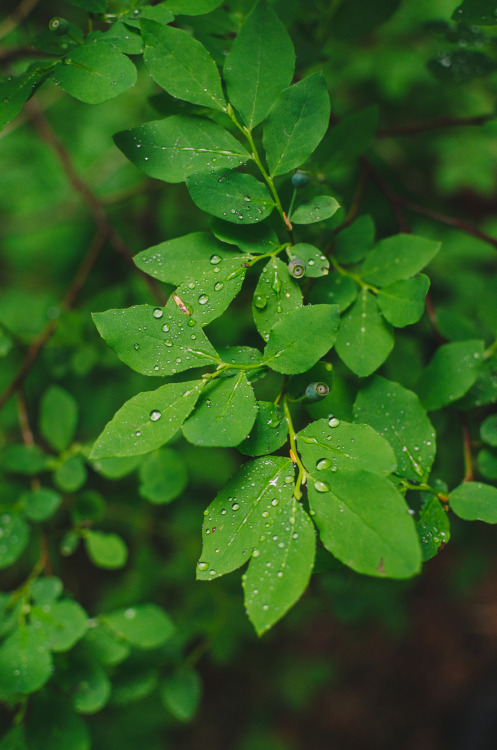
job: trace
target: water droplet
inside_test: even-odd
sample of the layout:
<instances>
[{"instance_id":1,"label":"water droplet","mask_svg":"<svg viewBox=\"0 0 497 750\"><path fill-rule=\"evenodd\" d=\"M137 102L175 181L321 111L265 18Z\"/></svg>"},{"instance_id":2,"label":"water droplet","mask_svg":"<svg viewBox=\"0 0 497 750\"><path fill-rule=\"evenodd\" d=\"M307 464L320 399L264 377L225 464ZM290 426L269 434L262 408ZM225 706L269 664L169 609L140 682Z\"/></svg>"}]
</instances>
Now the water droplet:
<instances>
[{"instance_id":1,"label":"water droplet","mask_svg":"<svg viewBox=\"0 0 497 750\"><path fill-rule=\"evenodd\" d=\"M284 478L284 482L287 484L293 483L294 479L292 476L287 476Z\"/></svg>"},{"instance_id":2,"label":"water droplet","mask_svg":"<svg viewBox=\"0 0 497 750\"><path fill-rule=\"evenodd\" d=\"M150 413L150 420L156 422L154 421L158 421L161 418L162 414L159 410L152 410Z\"/></svg>"},{"instance_id":3,"label":"water droplet","mask_svg":"<svg viewBox=\"0 0 497 750\"><path fill-rule=\"evenodd\" d=\"M162 317L163 315L163 310L160 308L155 308L152 313L154 318L158 319Z\"/></svg>"},{"instance_id":4,"label":"water droplet","mask_svg":"<svg viewBox=\"0 0 497 750\"><path fill-rule=\"evenodd\" d=\"M166 324L165 324L162 326L162 330L167 333L170 330L168 325Z\"/></svg>"},{"instance_id":5,"label":"water droplet","mask_svg":"<svg viewBox=\"0 0 497 750\"><path fill-rule=\"evenodd\" d=\"M273 507L277 506L279 502L277 498L273 498L271 501L271 504Z\"/></svg>"},{"instance_id":6,"label":"water droplet","mask_svg":"<svg viewBox=\"0 0 497 750\"><path fill-rule=\"evenodd\" d=\"M164 342L166 346L171 347L173 345L171 339L166 339Z\"/></svg>"},{"instance_id":7,"label":"water droplet","mask_svg":"<svg viewBox=\"0 0 497 750\"><path fill-rule=\"evenodd\" d=\"M223 282L217 282L214 287L215 291L220 291L223 287L224 286Z\"/></svg>"},{"instance_id":8,"label":"water droplet","mask_svg":"<svg viewBox=\"0 0 497 750\"><path fill-rule=\"evenodd\" d=\"M317 462L316 467L319 471L324 470L330 468L331 464L331 460L327 459L322 459Z\"/></svg>"},{"instance_id":9,"label":"water droplet","mask_svg":"<svg viewBox=\"0 0 497 750\"><path fill-rule=\"evenodd\" d=\"M330 417L328 421L328 425L332 428L339 426L340 422L337 418L333 417Z\"/></svg>"},{"instance_id":10,"label":"water droplet","mask_svg":"<svg viewBox=\"0 0 497 750\"><path fill-rule=\"evenodd\" d=\"M199 304L201 305L205 305L208 301L208 295L204 294L201 294L198 299Z\"/></svg>"},{"instance_id":11,"label":"water droplet","mask_svg":"<svg viewBox=\"0 0 497 750\"><path fill-rule=\"evenodd\" d=\"M234 503L232 507L232 511L237 511L239 508L240 507L238 503Z\"/></svg>"},{"instance_id":12,"label":"water droplet","mask_svg":"<svg viewBox=\"0 0 497 750\"><path fill-rule=\"evenodd\" d=\"M258 549L254 549L252 555L255 558L259 556L260 555L260 551Z\"/></svg>"},{"instance_id":13,"label":"water droplet","mask_svg":"<svg viewBox=\"0 0 497 750\"><path fill-rule=\"evenodd\" d=\"M324 492L328 492L330 488L328 484L324 482L323 482L318 481L314 482L314 487L316 491L324 493Z\"/></svg>"},{"instance_id":14,"label":"water droplet","mask_svg":"<svg viewBox=\"0 0 497 750\"><path fill-rule=\"evenodd\" d=\"M265 296L260 295L256 295L254 298L254 306L261 310L265 308L267 304L267 300Z\"/></svg>"},{"instance_id":15,"label":"water droplet","mask_svg":"<svg viewBox=\"0 0 497 750\"><path fill-rule=\"evenodd\" d=\"M246 195L245 197L244 195L244 200L248 202L251 200L250 196Z\"/></svg>"},{"instance_id":16,"label":"water droplet","mask_svg":"<svg viewBox=\"0 0 497 750\"><path fill-rule=\"evenodd\" d=\"M190 318L187 323L188 326L191 327L192 327L196 325L196 321L194 319Z\"/></svg>"},{"instance_id":17,"label":"water droplet","mask_svg":"<svg viewBox=\"0 0 497 750\"><path fill-rule=\"evenodd\" d=\"M214 255L211 256L210 259L211 264L216 265L220 263L221 261L221 260L220 256L214 254Z\"/></svg>"},{"instance_id":18,"label":"water droplet","mask_svg":"<svg viewBox=\"0 0 497 750\"><path fill-rule=\"evenodd\" d=\"M209 565L207 562L203 562L201 561L200 563L199 561L197 566L200 571L203 571L208 569Z\"/></svg>"},{"instance_id":19,"label":"water droplet","mask_svg":"<svg viewBox=\"0 0 497 750\"><path fill-rule=\"evenodd\" d=\"M137 343L134 344L134 349L137 350L139 349L139 344Z\"/></svg>"}]
</instances>

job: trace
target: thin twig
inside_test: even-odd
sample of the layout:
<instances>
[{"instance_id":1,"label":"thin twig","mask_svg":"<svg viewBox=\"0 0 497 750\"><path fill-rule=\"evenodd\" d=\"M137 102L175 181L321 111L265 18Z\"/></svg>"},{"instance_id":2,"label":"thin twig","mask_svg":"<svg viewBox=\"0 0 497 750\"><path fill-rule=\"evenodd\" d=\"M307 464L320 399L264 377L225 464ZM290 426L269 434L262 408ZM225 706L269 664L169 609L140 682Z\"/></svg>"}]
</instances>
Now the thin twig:
<instances>
[{"instance_id":1,"label":"thin twig","mask_svg":"<svg viewBox=\"0 0 497 750\"><path fill-rule=\"evenodd\" d=\"M411 229L403 211L403 203L397 194L383 178L374 168L366 157L361 157L361 162L368 171L370 176L380 189L387 199L390 205L398 225L400 231L406 233L410 233Z\"/></svg>"},{"instance_id":2,"label":"thin twig","mask_svg":"<svg viewBox=\"0 0 497 750\"><path fill-rule=\"evenodd\" d=\"M474 480L473 466L472 461L472 444L469 429L464 419L461 416L461 426L463 438L464 460L465 474L463 482L469 482Z\"/></svg>"},{"instance_id":3,"label":"thin twig","mask_svg":"<svg viewBox=\"0 0 497 750\"><path fill-rule=\"evenodd\" d=\"M487 114L469 117L456 118L444 116L425 121L417 122L390 128L379 129L376 134L377 138L382 138L411 135L435 129L448 128L467 126L480 126L493 119L497 116L495 112Z\"/></svg>"}]
</instances>

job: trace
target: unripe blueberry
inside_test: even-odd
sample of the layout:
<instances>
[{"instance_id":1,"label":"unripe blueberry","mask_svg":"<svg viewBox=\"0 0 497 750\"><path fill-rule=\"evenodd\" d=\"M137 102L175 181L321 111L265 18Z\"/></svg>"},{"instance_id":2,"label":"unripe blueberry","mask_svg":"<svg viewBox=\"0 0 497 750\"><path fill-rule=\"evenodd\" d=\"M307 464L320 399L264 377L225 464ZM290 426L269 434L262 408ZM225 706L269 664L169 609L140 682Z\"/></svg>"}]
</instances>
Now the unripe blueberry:
<instances>
[{"instance_id":1,"label":"unripe blueberry","mask_svg":"<svg viewBox=\"0 0 497 750\"><path fill-rule=\"evenodd\" d=\"M329 386L323 382L311 382L307 387L305 392L305 396L308 400L313 401L319 401L325 398L329 394L330 390Z\"/></svg>"},{"instance_id":2,"label":"unripe blueberry","mask_svg":"<svg viewBox=\"0 0 497 750\"><path fill-rule=\"evenodd\" d=\"M50 20L49 25L49 29L57 35L61 35L65 34L68 30L70 25L66 19L59 17L55 17Z\"/></svg>"},{"instance_id":3,"label":"unripe blueberry","mask_svg":"<svg viewBox=\"0 0 497 750\"><path fill-rule=\"evenodd\" d=\"M288 265L289 273L295 278L302 278L305 274L306 268L306 264L301 259L297 258L293 258Z\"/></svg>"},{"instance_id":4,"label":"unripe blueberry","mask_svg":"<svg viewBox=\"0 0 497 750\"><path fill-rule=\"evenodd\" d=\"M309 181L308 173L300 170L298 170L293 174L292 178L292 183L295 188L301 188L307 185Z\"/></svg>"}]
</instances>

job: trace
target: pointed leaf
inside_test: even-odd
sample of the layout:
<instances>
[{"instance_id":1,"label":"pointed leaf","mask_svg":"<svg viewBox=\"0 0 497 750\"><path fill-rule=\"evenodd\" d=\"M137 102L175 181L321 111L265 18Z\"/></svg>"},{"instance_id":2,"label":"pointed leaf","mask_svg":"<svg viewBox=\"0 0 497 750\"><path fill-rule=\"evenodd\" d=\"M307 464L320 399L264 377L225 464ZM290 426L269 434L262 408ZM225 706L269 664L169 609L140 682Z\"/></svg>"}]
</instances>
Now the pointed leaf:
<instances>
[{"instance_id":1,"label":"pointed leaf","mask_svg":"<svg viewBox=\"0 0 497 750\"><path fill-rule=\"evenodd\" d=\"M117 569L121 568L126 564L128 557L128 549L121 537L113 533L107 533L96 530L89 530L85 538L85 545L88 556L93 563L100 568L109 569Z\"/></svg>"},{"instance_id":2,"label":"pointed leaf","mask_svg":"<svg viewBox=\"0 0 497 750\"><path fill-rule=\"evenodd\" d=\"M238 246L243 251L247 253L262 254L275 250L280 244L277 236L274 230L266 223L247 226L237 226L219 219L213 219L211 222L211 227L214 234L222 242Z\"/></svg>"},{"instance_id":3,"label":"pointed leaf","mask_svg":"<svg viewBox=\"0 0 497 750\"><path fill-rule=\"evenodd\" d=\"M290 501L280 508L269 527L265 529L254 551L244 580L245 604L249 616L259 636L280 620L302 595L308 584L314 563L316 543L316 536L313 523L298 501L293 496Z\"/></svg>"},{"instance_id":4,"label":"pointed leaf","mask_svg":"<svg viewBox=\"0 0 497 750\"><path fill-rule=\"evenodd\" d=\"M29 99L34 89L48 74L43 72L43 66L39 63L33 63L24 73L9 79L0 79L0 131L9 122L15 118L21 109L23 104Z\"/></svg>"},{"instance_id":5,"label":"pointed leaf","mask_svg":"<svg viewBox=\"0 0 497 750\"><path fill-rule=\"evenodd\" d=\"M237 446L238 450L246 455L255 456L270 454L282 446L286 442L288 433L288 426L283 414L281 407L276 405L271 402L259 401L257 403L258 409L254 423L247 438Z\"/></svg>"},{"instance_id":6,"label":"pointed leaf","mask_svg":"<svg viewBox=\"0 0 497 750\"><path fill-rule=\"evenodd\" d=\"M417 527L421 545L423 560L426 561L436 556L437 552L441 545L448 542L450 538L450 524L447 512L442 506L437 497L434 497L422 507Z\"/></svg>"},{"instance_id":7,"label":"pointed leaf","mask_svg":"<svg viewBox=\"0 0 497 750\"><path fill-rule=\"evenodd\" d=\"M278 95L290 84L294 73L295 55L292 42L284 26L266 1L261 0L246 19L230 50L224 65L224 78L226 82L229 100L242 116L248 128L252 129L263 121Z\"/></svg>"},{"instance_id":8,"label":"pointed leaf","mask_svg":"<svg viewBox=\"0 0 497 750\"><path fill-rule=\"evenodd\" d=\"M202 210L214 216L236 224L252 224L257 223L269 216L275 205L264 184L251 175L223 169L213 169L208 172L202 172L194 174L187 178L187 188L194 203Z\"/></svg>"},{"instance_id":9,"label":"pointed leaf","mask_svg":"<svg viewBox=\"0 0 497 750\"><path fill-rule=\"evenodd\" d=\"M121 638L133 645L143 649L156 648L171 638L175 631L175 627L168 614L156 604L141 604L124 609L117 610L109 614L103 615L99 618Z\"/></svg>"},{"instance_id":10,"label":"pointed leaf","mask_svg":"<svg viewBox=\"0 0 497 750\"><path fill-rule=\"evenodd\" d=\"M69 650L86 634L88 616L81 606L76 602L68 600L46 603L38 607L32 607L30 613L31 623L42 637L47 648L56 652L64 652Z\"/></svg>"},{"instance_id":11,"label":"pointed leaf","mask_svg":"<svg viewBox=\"0 0 497 750\"><path fill-rule=\"evenodd\" d=\"M251 556L259 541L260 537L281 505L290 502L293 492L294 470L290 459L281 457L265 457L249 462L239 469L206 510L203 528L203 546L200 560L197 565L197 580L209 580L234 570L239 567Z\"/></svg>"},{"instance_id":12,"label":"pointed leaf","mask_svg":"<svg viewBox=\"0 0 497 750\"><path fill-rule=\"evenodd\" d=\"M163 504L171 502L183 492L187 484L188 476L185 464L180 454L174 450L163 448L148 455L139 467L139 475L140 481L139 492L142 497L155 504Z\"/></svg>"},{"instance_id":13,"label":"pointed leaf","mask_svg":"<svg viewBox=\"0 0 497 750\"><path fill-rule=\"evenodd\" d=\"M394 338L390 327L383 320L378 310L376 299L370 291L362 289L353 305L342 317L336 343L336 350L342 360L353 372L362 377L369 375L375 371L385 360L393 348Z\"/></svg>"},{"instance_id":14,"label":"pointed leaf","mask_svg":"<svg viewBox=\"0 0 497 750\"><path fill-rule=\"evenodd\" d=\"M268 340L271 329L280 321L282 316L298 308L302 307L303 301L302 293L296 280L290 275L288 266L276 257L272 257L268 261L261 274L254 293L252 308L255 325L264 340Z\"/></svg>"},{"instance_id":15,"label":"pointed leaf","mask_svg":"<svg viewBox=\"0 0 497 750\"><path fill-rule=\"evenodd\" d=\"M440 249L441 243L411 234L400 234L381 240L367 256L362 265L360 271L361 276L369 283L383 287L388 286L399 280L406 279L418 273L430 262Z\"/></svg>"},{"instance_id":16,"label":"pointed leaf","mask_svg":"<svg viewBox=\"0 0 497 750\"><path fill-rule=\"evenodd\" d=\"M60 452L69 447L73 439L77 422L79 407L74 397L64 389L57 385L53 385L44 392L41 404L40 425L40 431L51 447Z\"/></svg>"},{"instance_id":17,"label":"pointed leaf","mask_svg":"<svg viewBox=\"0 0 497 750\"><path fill-rule=\"evenodd\" d=\"M178 430L193 408L205 384L202 379L185 383L169 383L153 391L141 393L126 402L107 425L93 447L91 458L131 456L147 453L167 443Z\"/></svg>"},{"instance_id":18,"label":"pointed leaf","mask_svg":"<svg viewBox=\"0 0 497 750\"><path fill-rule=\"evenodd\" d=\"M388 480L369 471L345 469L334 473L328 470L320 472L318 480L309 479L309 501L314 521L318 527L320 536L326 548L342 562L358 572L373 576L387 576L393 578L407 578L419 572L421 561L421 551L415 526L403 497Z\"/></svg>"},{"instance_id":19,"label":"pointed leaf","mask_svg":"<svg viewBox=\"0 0 497 750\"><path fill-rule=\"evenodd\" d=\"M287 374L296 374L304 372L310 368L330 350L335 341L339 323L338 307L333 305L307 305L288 314L272 328L264 353L264 363L274 370Z\"/></svg>"},{"instance_id":20,"label":"pointed leaf","mask_svg":"<svg viewBox=\"0 0 497 750\"><path fill-rule=\"evenodd\" d=\"M333 198L329 196L317 196L308 203L301 204L292 215L291 220L293 224L309 224L325 220L332 217L340 207L337 201Z\"/></svg>"},{"instance_id":21,"label":"pointed leaf","mask_svg":"<svg viewBox=\"0 0 497 750\"><path fill-rule=\"evenodd\" d=\"M449 495L450 507L457 516L466 520L478 520L493 524L497 522L497 488L484 483L483 482L465 482L454 489Z\"/></svg>"},{"instance_id":22,"label":"pointed leaf","mask_svg":"<svg viewBox=\"0 0 497 750\"><path fill-rule=\"evenodd\" d=\"M173 96L197 104L223 111L227 109L222 89L219 72L215 63L203 45L183 30L148 20L142 20L141 27L145 44L144 61L153 79L166 91Z\"/></svg>"},{"instance_id":23,"label":"pointed leaf","mask_svg":"<svg viewBox=\"0 0 497 750\"><path fill-rule=\"evenodd\" d=\"M95 104L104 102L117 96L125 91L136 82L137 74L135 66L126 56L106 42L94 42L74 48L64 59L55 66L53 73L54 78L61 88L77 99L86 103Z\"/></svg>"},{"instance_id":24,"label":"pointed leaf","mask_svg":"<svg viewBox=\"0 0 497 750\"><path fill-rule=\"evenodd\" d=\"M118 133L114 137L115 143L127 157L147 175L172 183L184 181L189 175L212 166L223 168L234 168L243 164L251 157L244 147L225 129L205 118L178 115L155 121Z\"/></svg>"},{"instance_id":25,"label":"pointed leaf","mask_svg":"<svg viewBox=\"0 0 497 750\"><path fill-rule=\"evenodd\" d=\"M438 409L456 400L465 394L477 379L478 373L483 361L484 342L477 340L454 342L440 346L422 374L417 389L422 404L428 411Z\"/></svg>"},{"instance_id":26,"label":"pointed leaf","mask_svg":"<svg viewBox=\"0 0 497 750\"><path fill-rule=\"evenodd\" d=\"M422 273L415 277L397 282L380 290L377 296L378 306L383 315L390 324L396 327L403 327L417 322L423 315L425 304L425 298L430 285L430 279Z\"/></svg>"}]
</instances>

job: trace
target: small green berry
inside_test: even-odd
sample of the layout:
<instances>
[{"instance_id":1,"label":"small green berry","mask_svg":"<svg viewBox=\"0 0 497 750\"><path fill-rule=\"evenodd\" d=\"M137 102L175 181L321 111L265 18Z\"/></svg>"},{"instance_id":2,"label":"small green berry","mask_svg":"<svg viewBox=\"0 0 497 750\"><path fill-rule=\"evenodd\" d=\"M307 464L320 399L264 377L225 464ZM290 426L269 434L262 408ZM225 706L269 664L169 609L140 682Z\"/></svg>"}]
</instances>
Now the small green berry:
<instances>
[{"instance_id":1,"label":"small green berry","mask_svg":"<svg viewBox=\"0 0 497 750\"><path fill-rule=\"evenodd\" d=\"M69 29L70 24L66 19L59 17L55 17L50 20L49 25L49 30L53 32L57 35L62 35L66 33Z\"/></svg>"},{"instance_id":2,"label":"small green berry","mask_svg":"<svg viewBox=\"0 0 497 750\"><path fill-rule=\"evenodd\" d=\"M307 185L309 181L309 177L308 173L300 170L297 170L292 177L292 183L295 188L301 188Z\"/></svg>"},{"instance_id":3,"label":"small green berry","mask_svg":"<svg viewBox=\"0 0 497 750\"><path fill-rule=\"evenodd\" d=\"M306 269L306 264L300 258L294 258L289 262L288 267L290 275L296 278L301 278L305 275Z\"/></svg>"},{"instance_id":4,"label":"small green berry","mask_svg":"<svg viewBox=\"0 0 497 750\"><path fill-rule=\"evenodd\" d=\"M305 396L307 400L314 401L319 401L325 398L329 394L330 390L329 386L323 382L311 382L307 387L305 392Z\"/></svg>"}]
</instances>

